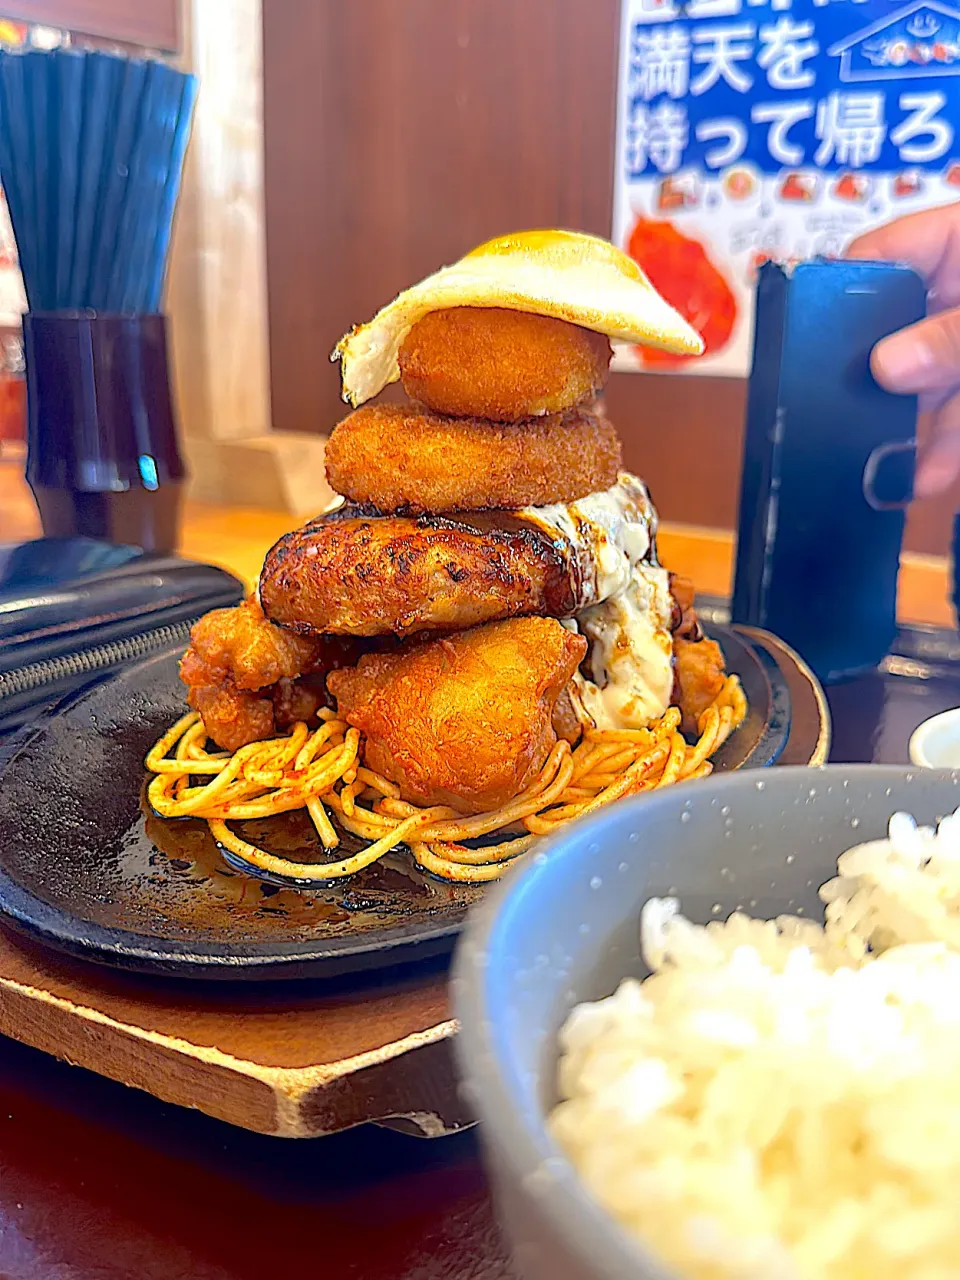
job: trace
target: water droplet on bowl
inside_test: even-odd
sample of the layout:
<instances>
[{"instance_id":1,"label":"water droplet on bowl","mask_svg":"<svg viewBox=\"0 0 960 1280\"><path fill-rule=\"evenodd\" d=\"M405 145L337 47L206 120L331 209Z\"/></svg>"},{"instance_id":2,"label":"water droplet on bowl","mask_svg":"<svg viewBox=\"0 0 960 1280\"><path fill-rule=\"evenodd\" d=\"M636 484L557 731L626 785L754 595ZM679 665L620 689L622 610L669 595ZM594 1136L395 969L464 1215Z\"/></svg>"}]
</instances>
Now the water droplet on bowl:
<instances>
[{"instance_id":1,"label":"water droplet on bowl","mask_svg":"<svg viewBox=\"0 0 960 1280\"><path fill-rule=\"evenodd\" d=\"M588 936L590 932L590 928L589 924L585 923L580 923L578 931L581 936Z\"/></svg>"},{"instance_id":2,"label":"water droplet on bowl","mask_svg":"<svg viewBox=\"0 0 960 1280\"><path fill-rule=\"evenodd\" d=\"M721 808L721 814L725 816L729 815L731 811L729 805L726 805Z\"/></svg>"},{"instance_id":3,"label":"water droplet on bowl","mask_svg":"<svg viewBox=\"0 0 960 1280\"><path fill-rule=\"evenodd\" d=\"M722 910L722 905L719 903L714 903L710 910L713 915L718 915Z\"/></svg>"},{"instance_id":4,"label":"water droplet on bowl","mask_svg":"<svg viewBox=\"0 0 960 1280\"><path fill-rule=\"evenodd\" d=\"M853 817L850 822L851 827L855 829L859 827L860 823L860 818Z\"/></svg>"},{"instance_id":5,"label":"water droplet on bowl","mask_svg":"<svg viewBox=\"0 0 960 1280\"><path fill-rule=\"evenodd\" d=\"M766 785L764 780L758 780L755 785L758 792L763 791Z\"/></svg>"},{"instance_id":6,"label":"water droplet on bowl","mask_svg":"<svg viewBox=\"0 0 960 1280\"><path fill-rule=\"evenodd\" d=\"M817 793L816 787L810 787L807 795L811 798L815 797Z\"/></svg>"},{"instance_id":7,"label":"water droplet on bowl","mask_svg":"<svg viewBox=\"0 0 960 1280\"><path fill-rule=\"evenodd\" d=\"M621 862L618 867L618 871L623 874L627 873L629 869L629 865L625 862Z\"/></svg>"},{"instance_id":8,"label":"water droplet on bowl","mask_svg":"<svg viewBox=\"0 0 960 1280\"><path fill-rule=\"evenodd\" d=\"M591 890L599 890L602 886L602 877L594 875L589 882Z\"/></svg>"},{"instance_id":9,"label":"water droplet on bowl","mask_svg":"<svg viewBox=\"0 0 960 1280\"><path fill-rule=\"evenodd\" d=\"M630 833L629 838L629 842L635 844L639 842L640 838L640 833L635 831Z\"/></svg>"},{"instance_id":10,"label":"water droplet on bowl","mask_svg":"<svg viewBox=\"0 0 960 1280\"><path fill-rule=\"evenodd\" d=\"M795 860L795 854L787 855L786 860L787 865L791 865Z\"/></svg>"},{"instance_id":11,"label":"water droplet on bowl","mask_svg":"<svg viewBox=\"0 0 960 1280\"><path fill-rule=\"evenodd\" d=\"M681 811L680 818L681 823L689 823L691 816L690 811Z\"/></svg>"}]
</instances>

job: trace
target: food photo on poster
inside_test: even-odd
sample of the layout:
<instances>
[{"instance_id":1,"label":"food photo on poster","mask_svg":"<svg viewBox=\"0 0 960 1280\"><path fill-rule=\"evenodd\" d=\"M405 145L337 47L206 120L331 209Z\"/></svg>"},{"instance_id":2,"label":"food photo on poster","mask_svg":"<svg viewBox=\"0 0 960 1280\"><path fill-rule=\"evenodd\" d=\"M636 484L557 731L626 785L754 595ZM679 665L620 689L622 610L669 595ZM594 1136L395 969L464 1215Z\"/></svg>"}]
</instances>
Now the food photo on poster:
<instances>
[{"instance_id":1,"label":"food photo on poster","mask_svg":"<svg viewBox=\"0 0 960 1280\"><path fill-rule=\"evenodd\" d=\"M749 372L756 270L767 259L790 263L818 256L837 256L855 235L890 218L960 199L960 9L936 0L691 0L623 0L619 66L613 240L641 265L655 287L705 338L702 356L678 357L622 345L615 351L615 369L745 376Z\"/></svg>"}]
</instances>

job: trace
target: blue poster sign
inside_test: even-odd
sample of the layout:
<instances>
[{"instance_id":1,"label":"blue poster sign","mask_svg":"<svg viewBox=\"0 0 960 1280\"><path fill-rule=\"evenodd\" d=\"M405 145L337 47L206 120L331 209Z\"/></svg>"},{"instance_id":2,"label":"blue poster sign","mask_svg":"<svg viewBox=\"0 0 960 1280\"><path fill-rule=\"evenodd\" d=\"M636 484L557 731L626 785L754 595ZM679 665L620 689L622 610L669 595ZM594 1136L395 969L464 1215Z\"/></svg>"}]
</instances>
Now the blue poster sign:
<instances>
[{"instance_id":1,"label":"blue poster sign","mask_svg":"<svg viewBox=\"0 0 960 1280\"><path fill-rule=\"evenodd\" d=\"M809 0L758 6L743 0L691 0L683 15L666 21L667 8L652 0L629 27L630 90L624 159L629 177L653 169L668 173L692 162L717 171L743 158L765 173L810 163L823 170L843 168L890 170L905 166L935 167L951 152L960 109L960 12L936 0L917 0L900 7L887 0L834 0L825 6Z\"/></svg>"},{"instance_id":2,"label":"blue poster sign","mask_svg":"<svg viewBox=\"0 0 960 1280\"><path fill-rule=\"evenodd\" d=\"M621 40L614 235L626 248L636 216L670 218L681 231L705 223L698 239L724 272L723 259L738 259L725 275L734 293L749 294L758 255L794 257L835 250L860 227L895 214L904 200L916 207L960 196L960 8L941 0L631 0L624 0ZM745 364L745 340L741 333L736 361L737 371Z\"/></svg>"}]
</instances>

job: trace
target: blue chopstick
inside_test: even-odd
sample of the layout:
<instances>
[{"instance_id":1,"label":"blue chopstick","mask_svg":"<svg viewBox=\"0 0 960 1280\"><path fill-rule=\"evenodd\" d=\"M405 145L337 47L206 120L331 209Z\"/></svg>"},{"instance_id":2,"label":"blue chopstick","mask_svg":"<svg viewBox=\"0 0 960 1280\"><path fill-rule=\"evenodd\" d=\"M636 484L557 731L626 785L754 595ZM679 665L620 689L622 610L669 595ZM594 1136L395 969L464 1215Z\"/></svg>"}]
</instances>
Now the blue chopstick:
<instances>
[{"instance_id":1,"label":"blue chopstick","mask_svg":"<svg viewBox=\"0 0 960 1280\"><path fill-rule=\"evenodd\" d=\"M54 231L56 201L55 172L51 159L54 143L51 133L52 60L48 54L33 50L24 55L28 107L31 124L32 171L34 180L36 219L35 233L36 245L37 294L40 309L55 310L55 295L56 261Z\"/></svg>"},{"instance_id":2,"label":"blue chopstick","mask_svg":"<svg viewBox=\"0 0 960 1280\"><path fill-rule=\"evenodd\" d=\"M96 310L117 311L117 300L111 295L110 284L113 266L118 252L118 233L127 191L132 150L139 119L143 88L146 80L147 64L141 61L128 61L124 67L112 132L108 144L109 158L104 172L99 201L92 263L89 277L85 305Z\"/></svg>"},{"instance_id":3,"label":"blue chopstick","mask_svg":"<svg viewBox=\"0 0 960 1280\"><path fill-rule=\"evenodd\" d=\"M57 138L56 166L57 188L55 211L56 235L55 273L53 306L58 310L70 307L70 287L74 258L78 208L79 165L81 145L85 59L82 54L64 50L54 54L56 129L51 131Z\"/></svg>"},{"instance_id":4,"label":"blue chopstick","mask_svg":"<svg viewBox=\"0 0 960 1280\"><path fill-rule=\"evenodd\" d=\"M89 282L93 263L95 239L100 211L101 195L110 161L107 121L115 118L123 71L123 62L115 57L92 51L84 56L83 112L80 143L76 225L71 276L66 306L70 309L80 309L89 306Z\"/></svg>"},{"instance_id":5,"label":"blue chopstick","mask_svg":"<svg viewBox=\"0 0 960 1280\"><path fill-rule=\"evenodd\" d=\"M130 174L126 201L118 232L116 257L111 278L110 292L119 310L126 312L143 311L146 304L139 284L147 275L147 259L154 246L157 214L162 202L169 163L169 156L176 128L176 112L182 92L182 75L161 63L150 63L141 104L139 124L131 151Z\"/></svg>"},{"instance_id":6,"label":"blue chopstick","mask_svg":"<svg viewBox=\"0 0 960 1280\"><path fill-rule=\"evenodd\" d=\"M24 73L25 61L23 55L0 53L0 125L2 129L6 162L0 172L6 193L18 249L18 254L29 306L34 310L40 307L36 233L37 215L31 161L32 152L31 133Z\"/></svg>"},{"instance_id":7,"label":"blue chopstick","mask_svg":"<svg viewBox=\"0 0 960 1280\"><path fill-rule=\"evenodd\" d=\"M198 85L195 76L185 76L182 91L166 184L158 217L157 234L150 262L150 274L144 286L145 308L148 312L156 312L160 309L175 208L181 184L186 150L190 135Z\"/></svg>"}]
</instances>

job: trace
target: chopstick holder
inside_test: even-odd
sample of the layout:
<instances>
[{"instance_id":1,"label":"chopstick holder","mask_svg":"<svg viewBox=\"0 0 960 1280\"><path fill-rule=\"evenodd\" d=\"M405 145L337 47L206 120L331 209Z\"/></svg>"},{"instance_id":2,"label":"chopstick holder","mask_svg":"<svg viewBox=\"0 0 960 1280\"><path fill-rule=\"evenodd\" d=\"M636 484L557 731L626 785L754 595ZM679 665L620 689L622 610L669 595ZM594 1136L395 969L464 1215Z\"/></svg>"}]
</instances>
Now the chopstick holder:
<instances>
[{"instance_id":1,"label":"chopstick holder","mask_svg":"<svg viewBox=\"0 0 960 1280\"><path fill-rule=\"evenodd\" d=\"M162 315L100 315L78 312L31 312L24 316L27 393L27 479L36 497L47 536L83 534L168 551L175 546L180 486L185 470L178 446L170 384L166 318Z\"/></svg>"}]
</instances>

